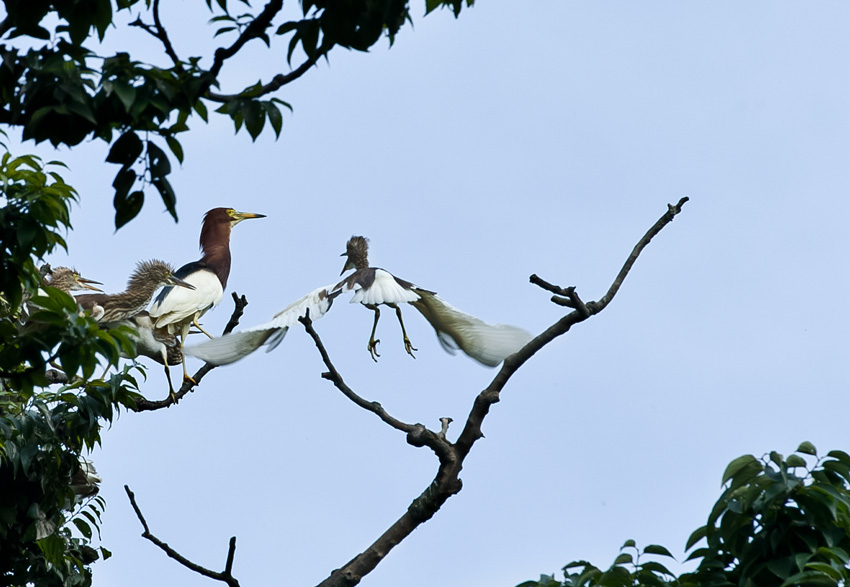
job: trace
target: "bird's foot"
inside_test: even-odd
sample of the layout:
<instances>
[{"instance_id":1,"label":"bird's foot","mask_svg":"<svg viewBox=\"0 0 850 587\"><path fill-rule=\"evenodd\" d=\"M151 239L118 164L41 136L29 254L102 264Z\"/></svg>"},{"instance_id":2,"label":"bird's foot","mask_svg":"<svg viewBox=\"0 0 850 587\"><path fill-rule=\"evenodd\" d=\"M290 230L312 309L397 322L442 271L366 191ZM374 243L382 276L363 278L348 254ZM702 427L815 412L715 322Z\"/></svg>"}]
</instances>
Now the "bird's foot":
<instances>
[{"instance_id":1,"label":"bird's foot","mask_svg":"<svg viewBox=\"0 0 850 587\"><path fill-rule=\"evenodd\" d=\"M170 391L169 396L173 405L175 405L178 403L179 399L173 389L171 390Z\"/></svg>"},{"instance_id":2,"label":"bird's foot","mask_svg":"<svg viewBox=\"0 0 850 587\"><path fill-rule=\"evenodd\" d=\"M373 360L373 361L377 362L377 357L381 357L380 356L377 351L377 346L381 339L370 339L369 343L367 347Z\"/></svg>"},{"instance_id":3,"label":"bird's foot","mask_svg":"<svg viewBox=\"0 0 850 587\"><path fill-rule=\"evenodd\" d=\"M193 385L197 385L197 382L190 375L186 374L185 373L183 379L184 385L187 381Z\"/></svg>"},{"instance_id":4,"label":"bird's foot","mask_svg":"<svg viewBox=\"0 0 850 587\"><path fill-rule=\"evenodd\" d=\"M410 341L406 336L404 339L405 349L408 354L415 359L416 358L412 351L418 351L418 349L412 346L411 342Z\"/></svg>"}]
</instances>

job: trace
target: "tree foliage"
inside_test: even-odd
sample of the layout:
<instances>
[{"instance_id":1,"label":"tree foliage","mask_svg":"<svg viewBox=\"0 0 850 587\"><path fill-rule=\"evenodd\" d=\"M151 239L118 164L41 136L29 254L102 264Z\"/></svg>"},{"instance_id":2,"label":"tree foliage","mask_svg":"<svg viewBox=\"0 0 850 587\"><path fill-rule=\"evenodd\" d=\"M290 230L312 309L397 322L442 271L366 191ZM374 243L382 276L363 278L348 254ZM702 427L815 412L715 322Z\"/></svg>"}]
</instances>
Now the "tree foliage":
<instances>
[{"instance_id":1,"label":"tree foliage","mask_svg":"<svg viewBox=\"0 0 850 587\"><path fill-rule=\"evenodd\" d=\"M0 227L3 245L2 300L0 307L0 544L0 584L87 585L91 582L90 564L100 556L109 556L108 550L90 546L105 504L96 494L95 474L83 454L99 443L101 426L112 421L120 408L132 407L139 396L132 365L105 381L93 376L99 361L116 366L121 350L132 350L132 342L120 332L103 332L92 318L80 315L74 299L64 291L40 284L43 277L35 263L65 243L61 233L70 227L69 206L77 195L52 168L33 156L14 158L6 152L0 165ZM50 364L61 365L66 385L51 389Z\"/></svg>"},{"instance_id":2,"label":"tree foliage","mask_svg":"<svg viewBox=\"0 0 850 587\"><path fill-rule=\"evenodd\" d=\"M280 109L291 107L275 95L280 88L300 77L336 47L366 51L386 35L391 43L411 16L408 0L301 0L301 19L282 20L283 0L268 0L261 10L253 11L249 1L205 0L215 30L211 37L228 40L211 55L180 56L171 42L167 27L160 15L160 0L72 0L6 0L6 17L0 24L0 35L6 39L0 47L0 123L21 128L24 139L72 147L87 139L98 139L111 145L107 161L119 167L113 181L116 228L121 227L137 215L152 188L176 221L176 196L169 180L173 158L182 163L184 152L178 136L187 131L193 116L207 122L210 110L231 118L237 131L244 128L254 140L269 126L278 137L284 120ZM257 39L271 48L274 42L286 46L287 63L277 63L267 79L226 92L222 89L225 66L248 43ZM91 48L93 38L118 37L113 28L138 27L158 40L170 65L159 67L135 60L127 50L104 56ZM445 6L458 16L465 0L426 0L426 13ZM119 16L123 12L136 18L128 24ZM230 11L237 7L250 12L235 15ZM296 57L301 59L297 66L290 67Z\"/></svg>"},{"instance_id":3,"label":"tree foliage","mask_svg":"<svg viewBox=\"0 0 850 587\"><path fill-rule=\"evenodd\" d=\"M725 489L710 513L706 524L693 532L685 546L690 552L686 560L698 562L696 570L676 576L657 560L645 560L647 555L673 558L665 547L651 545L639 552L633 540L626 542L611 567L604 571L586 561L573 561L563 568L565 579L561 582L545 574L540 580L524 582L518 587L621 587L637 585L691 587L701 586L820 585L842 585L850 579L850 454L834 449L821 458L812 443L804 442L788 458L774 451L759 459L749 454L730 462L723 476Z\"/></svg>"}]
</instances>

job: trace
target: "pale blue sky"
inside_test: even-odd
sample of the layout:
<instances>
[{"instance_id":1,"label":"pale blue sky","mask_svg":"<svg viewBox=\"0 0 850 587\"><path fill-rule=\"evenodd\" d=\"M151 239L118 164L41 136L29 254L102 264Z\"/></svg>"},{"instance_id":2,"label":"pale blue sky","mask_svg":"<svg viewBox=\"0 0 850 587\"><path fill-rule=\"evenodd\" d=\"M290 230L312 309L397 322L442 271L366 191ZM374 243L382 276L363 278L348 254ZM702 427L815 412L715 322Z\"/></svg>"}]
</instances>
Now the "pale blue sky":
<instances>
[{"instance_id":1,"label":"pale blue sky","mask_svg":"<svg viewBox=\"0 0 850 587\"><path fill-rule=\"evenodd\" d=\"M389 51L383 42L369 54L338 52L279 95L294 105L280 140L234 135L231 122L216 117L183 139L187 162L173 173L181 222L175 226L152 197L137 221L113 233L111 184L114 171L99 143L57 153L40 146L37 152L69 162L66 178L82 193L70 237L71 261L84 274L119 292L138 259L162 258L178 265L196 259L200 218L209 207L228 206L269 216L234 228L233 267L224 303L203 324L219 332L231 314L230 290L248 295L244 326L264 322L289 302L338 275L345 242L353 233L370 237L373 262L486 320L516 324L538 334L563 313L527 280L531 272L562 285L575 285L585 301L601 297L638 239L672 202L687 194L692 200L644 253L610 308L540 352L508 385L463 470L464 489L362 582L371 587L452 585L509 587L578 558L609 565L624 540L664 544L679 557L690 532L706 521L726 463L743 453L789 452L806 439L823 451L847 447L848 312L841 298L850 285L846 268L850 137L850 7L841 2L482 2L455 21L447 12L414 20ZM94 456L108 504L103 542L116 556L95 566L95 586L208 585L145 541L122 488L131 485L154 533L201 565L222 569L230 535L239 537L234 572L243 585L314 585L371 543L433 478L437 460L344 399L321 375L321 359L303 331L295 328L279 348L211 373L196 392L168 411L121 415ZM366 350L372 314L342 302L315 326L349 385L399 418L438 427L440 416L454 417L456 436L474 398L495 374L464 357L445 355L425 321L405 310L417 360L407 357L391 314L379 326L381 361L374 365ZM163 12L183 55L200 53L203 42L177 34L203 2L187 2ZM257 44L231 78L248 84L269 73L270 53ZM168 393L161 369L153 365L143 391L156 400ZM150 45L139 31L121 35L121 42Z\"/></svg>"}]
</instances>

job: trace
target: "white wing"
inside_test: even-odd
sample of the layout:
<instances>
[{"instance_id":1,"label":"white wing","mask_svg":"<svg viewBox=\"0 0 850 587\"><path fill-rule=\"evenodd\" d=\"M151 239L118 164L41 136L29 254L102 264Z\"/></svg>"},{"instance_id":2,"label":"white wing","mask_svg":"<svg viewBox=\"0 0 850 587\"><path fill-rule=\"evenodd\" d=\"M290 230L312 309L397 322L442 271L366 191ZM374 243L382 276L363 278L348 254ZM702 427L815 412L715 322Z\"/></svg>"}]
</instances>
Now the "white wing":
<instances>
[{"instance_id":1,"label":"white wing","mask_svg":"<svg viewBox=\"0 0 850 587\"><path fill-rule=\"evenodd\" d=\"M458 348L475 360L487 366L495 366L502 362L505 358L519 350L532 339L532 335L523 329L514 326L501 324L491 325L452 306L434 294L423 290L417 290L421 298L412 304L428 321L436 331L439 340L444 349L453 354Z\"/></svg>"},{"instance_id":2,"label":"white wing","mask_svg":"<svg viewBox=\"0 0 850 587\"><path fill-rule=\"evenodd\" d=\"M171 286L164 288L151 305L149 313L154 320L157 327L161 327L182 322L194 316L196 312L204 313L210 308L220 303L223 296L223 289L217 275L210 270L194 271L183 280L194 286L194 291L184 287Z\"/></svg>"},{"instance_id":3,"label":"white wing","mask_svg":"<svg viewBox=\"0 0 850 587\"><path fill-rule=\"evenodd\" d=\"M269 352L277 347L283 339L290 327L309 311L310 319L316 320L322 317L331 307L333 300L341 291L331 291L334 286L326 286L314 290L288 306L280 312L269 322L252 327L245 330L209 340L200 344L184 348L184 353L216 365L230 364L241 359L267 344Z\"/></svg>"}]
</instances>

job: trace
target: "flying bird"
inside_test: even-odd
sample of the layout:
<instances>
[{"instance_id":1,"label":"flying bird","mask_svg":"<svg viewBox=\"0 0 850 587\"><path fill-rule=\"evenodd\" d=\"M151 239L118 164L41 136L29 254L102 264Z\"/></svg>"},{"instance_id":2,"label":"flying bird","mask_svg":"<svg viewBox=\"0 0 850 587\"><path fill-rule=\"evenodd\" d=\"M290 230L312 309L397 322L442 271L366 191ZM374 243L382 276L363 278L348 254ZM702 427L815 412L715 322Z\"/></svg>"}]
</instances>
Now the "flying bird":
<instances>
[{"instance_id":1,"label":"flying bird","mask_svg":"<svg viewBox=\"0 0 850 587\"><path fill-rule=\"evenodd\" d=\"M246 219L266 217L261 214L239 212L231 208L214 208L206 213L200 235L200 247L203 254L200 260L189 263L178 269L175 275L195 289L167 286L155 299L149 310L149 315L155 328L166 328L170 334L178 335L182 347L192 325L213 338L197 321L202 315L221 301L231 268L230 237L232 227ZM184 356L183 365L184 380L192 380L186 369Z\"/></svg>"},{"instance_id":2,"label":"flying bird","mask_svg":"<svg viewBox=\"0 0 850 587\"><path fill-rule=\"evenodd\" d=\"M185 353L214 364L227 364L243 358L264 344L271 350L279 344L289 327L309 310L310 319L315 320L323 316L331 307L335 298L343 293L354 292L349 303L360 303L374 312L374 321L367 348L373 360L379 358L376 347L380 340L374 337L380 316L379 305L385 305L394 309L401 328L405 351L412 356L415 349L408 338L402 317L401 304L410 304L421 313L434 329L443 348L450 353L460 350L478 362L488 366L495 366L527 344L533 338L526 330L510 325L491 325L450 305L432 291L421 288L382 269L370 266L368 260L368 242L363 236L354 236L348 242L343 256L347 257L342 273L354 269L352 273L334 285L318 288L295 302L276 315L272 321L243 331L218 338L184 349Z\"/></svg>"}]
</instances>

